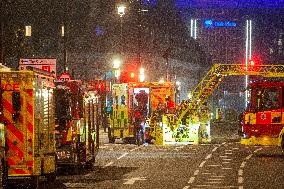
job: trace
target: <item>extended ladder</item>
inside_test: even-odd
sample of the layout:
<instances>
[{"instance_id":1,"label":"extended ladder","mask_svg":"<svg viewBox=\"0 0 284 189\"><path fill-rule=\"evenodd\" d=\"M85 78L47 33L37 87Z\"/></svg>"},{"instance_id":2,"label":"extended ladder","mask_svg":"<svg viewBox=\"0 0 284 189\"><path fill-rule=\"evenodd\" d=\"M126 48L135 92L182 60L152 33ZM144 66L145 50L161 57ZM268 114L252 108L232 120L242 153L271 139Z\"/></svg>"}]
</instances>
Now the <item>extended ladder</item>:
<instances>
[{"instance_id":1,"label":"extended ladder","mask_svg":"<svg viewBox=\"0 0 284 189\"><path fill-rule=\"evenodd\" d=\"M186 109L179 112L178 120L177 125L180 125L181 121L186 114L192 115L196 115L198 110L207 99L211 95L215 89L226 76L235 76L254 75L266 77L284 77L284 65L262 65L246 66L242 64L215 64L212 68L197 86L192 92L192 98Z\"/></svg>"}]
</instances>

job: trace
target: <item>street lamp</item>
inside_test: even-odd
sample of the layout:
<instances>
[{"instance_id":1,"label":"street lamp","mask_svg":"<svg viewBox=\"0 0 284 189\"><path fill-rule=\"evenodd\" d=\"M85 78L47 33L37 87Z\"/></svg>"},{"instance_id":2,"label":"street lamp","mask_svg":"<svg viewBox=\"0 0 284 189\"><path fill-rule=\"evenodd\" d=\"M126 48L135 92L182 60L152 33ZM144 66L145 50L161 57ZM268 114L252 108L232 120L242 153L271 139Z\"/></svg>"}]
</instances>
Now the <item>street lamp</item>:
<instances>
[{"instance_id":1,"label":"street lamp","mask_svg":"<svg viewBox=\"0 0 284 189\"><path fill-rule=\"evenodd\" d=\"M120 49L120 55L122 50L122 44L123 46L122 41L122 31L123 33L122 23L123 19L122 18L125 14L126 10L126 6L123 4L119 4L117 7L117 12L120 17L120 46L121 44Z\"/></svg>"}]
</instances>

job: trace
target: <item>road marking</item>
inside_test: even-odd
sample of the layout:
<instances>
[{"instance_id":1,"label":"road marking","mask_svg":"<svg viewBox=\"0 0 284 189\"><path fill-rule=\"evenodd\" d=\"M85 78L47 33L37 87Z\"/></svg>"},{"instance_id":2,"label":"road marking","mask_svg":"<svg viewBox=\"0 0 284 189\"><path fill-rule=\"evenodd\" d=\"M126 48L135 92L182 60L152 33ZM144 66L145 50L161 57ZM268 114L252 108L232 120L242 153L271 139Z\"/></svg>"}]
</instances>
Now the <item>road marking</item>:
<instances>
[{"instance_id":1,"label":"road marking","mask_svg":"<svg viewBox=\"0 0 284 189\"><path fill-rule=\"evenodd\" d=\"M107 167L113 164L115 162L110 162L103 167Z\"/></svg>"},{"instance_id":2,"label":"road marking","mask_svg":"<svg viewBox=\"0 0 284 189\"><path fill-rule=\"evenodd\" d=\"M182 189L189 189L190 187L191 186L186 186Z\"/></svg>"},{"instance_id":3,"label":"road marking","mask_svg":"<svg viewBox=\"0 0 284 189\"><path fill-rule=\"evenodd\" d=\"M220 181L224 179L216 178L210 178L207 180L214 181Z\"/></svg>"},{"instance_id":4,"label":"road marking","mask_svg":"<svg viewBox=\"0 0 284 189\"><path fill-rule=\"evenodd\" d=\"M139 180L143 181L144 180L148 180L144 177L133 177L135 178L125 179L123 180L128 180L122 184L127 184L131 185L135 183L135 181L139 181Z\"/></svg>"},{"instance_id":5,"label":"road marking","mask_svg":"<svg viewBox=\"0 0 284 189\"><path fill-rule=\"evenodd\" d=\"M189 181L187 182L190 184L192 184L194 182L195 178L196 177L191 177Z\"/></svg>"},{"instance_id":6,"label":"road marking","mask_svg":"<svg viewBox=\"0 0 284 189\"><path fill-rule=\"evenodd\" d=\"M213 184L219 184L223 182L211 181L213 182L206 182L204 183Z\"/></svg>"},{"instance_id":7,"label":"road marking","mask_svg":"<svg viewBox=\"0 0 284 189\"><path fill-rule=\"evenodd\" d=\"M224 151L232 152L234 150L227 149Z\"/></svg>"},{"instance_id":8,"label":"road marking","mask_svg":"<svg viewBox=\"0 0 284 189\"><path fill-rule=\"evenodd\" d=\"M203 161L199 166L199 167L203 167L206 162L207 161Z\"/></svg>"},{"instance_id":9,"label":"road marking","mask_svg":"<svg viewBox=\"0 0 284 189\"><path fill-rule=\"evenodd\" d=\"M243 176L243 170L241 169L239 169L238 174L238 176Z\"/></svg>"},{"instance_id":10,"label":"road marking","mask_svg":"<svg viewBox=\"0 0 284 189\"><path fill-rule=\"evenodd\" d=\"M241 166L239 167L244 168L246 163L247 162L242 162Z\"/></svg>"},{"instance_id":11,"label":"road marking","mask_svg":"<svg viewBox=\"0 0 284 189\"><path fill-rule=\"evenodd\" d=\"M216 148L212 149L212 152L216 151L218 148L219 147L214 147Z\"/></svg>"},{"instance_id":12,"label":"road marking","mask_svg":"<svg viewBox=\"0 0 284 189\"><path fill-rule=\"evenodd\" d=\"M226 144L226 142L223 142L222 145Z\"/></svg>"},{"instance_id":13,"label":"road marking","mask_svg":"<svg viewBox=\"0 0 284 189\"><path fill-rule=\"evenodd\" d=\"M238 177L238 183L241 184L242 184L244 180L243 177Z\"/></svg>"},{"instance_id":14,"label":"road marking","mask_svg":"<svg viewBox=\"0 0 284 189\"><path fill-rule=\"evenodd\" d=\"M221 169L226 170L231 170L233 168L228 167L224 167Z\"/></svg>"},{"instance_id":15,"label":"road marking","mask_svg":"<svg viewBox=\"0 0 284 189\"><path fill-rule=\"evenodd\" d=\"M244 187L243 186L239 186L239 189L244 189Z\"/></svg>"},{"instance_id":16,"label":"road marking","mask_svg":"<svg viewBox=\"0 0 284 189\"><path fill-rule=\"evenodd\" d=\"M224 164L228 164L232 162L223 161L225 162L221 162Z\"/></svg>"},{"instance_id":17,"label":"road marking","mask_svg":"<svg viewBox=\"0 0 284 189\"><path fill-rule=\"evenodd\" d=\"M210 154L205 157L206 160L211 158L212 156L212 154Z\"/></svg>"},{"instance_id":18,"label":"road marking","mask_svg":"<svg viewBox=\"0 0 284 189\"><path fill-rule=\"evenodd\" d=\"M211 176L211 177L224 178L226 177L222 175L217 176L219 175L214 175L216 176Z\"/></svg>"},{"instance_id":19,"label":"road marking","mask_svg":"<svg viewBox=\"0 0 284 189\"><path fill-rule=\"evenodd\" d=\"M251 154L244 159L248 160L254 155L252 154Z\"/></svg>"},{"instance_id":20,"label":"road marking","mask_svg":"<svg viewBox=\"0 0 284 189\"><path fill-rule=\"evenodd\" d=\"M116 159L120 159L127 155L128 153L127 152L125 153Z\"/></svg>"},{"instance_id":21,"label":"road marking","mask_svg":"<svg viewBox=\"0 0 284 189\"><path fill-rule=\"evenodd\" d=\"M238 150L240 148L233 148L233 150Z\"/></svg>"},{"instance_id":22,"label":"road marking","mask_svg":"<svg viewBox=\"0 0 284 189\"><path fill-rule=\"evenodd\" d=\"M232 155L231 151L230 153L228 152L227 152L224 154L228 155Z\"/></svg>"},{"instance_id":23,"label":"road marking","mask_svg":"<svg viewBox=\"0 0 284 189\"><path fill-rule=\"evenodd\" d=\"M227 158L229 156L218 156L222 158Z\"/></svg>"},{"instance_id":24,"label":"road marking","mask_svg":"<svg viewBox=\"0 0 284 189\"><path fill-rule=\"evenodd\" d=\"M222 165L217 165L211 164L213 165L209 165L207 166L214 167L218 167Z\"/></svg>"},{"instance_id":25,"label":"road marking","mask_svg":"<svg viewBox=\"0 0 284 189\"><path fill-rule=\"evenodd\" d=\"M263 149L261 148L257 149L253 152L255 153Z\"/></svg>"},{"instance_id":26,"label":"road marking","mask_svg":"<svg viewBox=\"0 0 284 189\"><path fill-rule=\"evenodd\" d=\"M233 159L222 159L225 161L231 161Z\"/></svg>"},{"instance_id":27,"label":"road marking","mask_svg":"<svg viewBox=\"0 0 284 189\"><path fill-rule=\"evenodd\" d=\"M140 146L131 150L129 151L131 152L138 149L143 147L144 146Z\"/></svg>"},{"instance_id":28,"label":"road marking","mask_svg":"<svg viewBox=\"0 0 284 189\"><path fill-rule=\"evenodd\" d=\"M199 171L200 170L196 170L194 173L194 176L198 175Z\"/></svg>"},{"instance_id":29,"label":"road marking","mask_svg":"<svg viewBox=\"0 0 284 189\"><path fill-rule=\"evenodd\" d=\"M211 175L213 173L201 173L204 175Z\"/></svg>"}]
</instances>

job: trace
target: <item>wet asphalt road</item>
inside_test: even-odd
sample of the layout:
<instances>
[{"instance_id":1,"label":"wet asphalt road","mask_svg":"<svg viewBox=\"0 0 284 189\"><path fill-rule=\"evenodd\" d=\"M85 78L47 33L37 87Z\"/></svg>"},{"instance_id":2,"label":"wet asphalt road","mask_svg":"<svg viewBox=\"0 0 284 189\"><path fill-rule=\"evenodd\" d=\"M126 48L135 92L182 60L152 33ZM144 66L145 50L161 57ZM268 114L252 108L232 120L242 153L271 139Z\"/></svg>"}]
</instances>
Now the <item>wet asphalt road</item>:
<instances>
[{"instance_id":1,"label":"wet asphalt road","mask_svg":"<svg viewBox=\"0 0 284 189\"><path fill-rule=\"evenodd\" d=\"M85 169L81 174L76 174L72 168L67 168L59 170L59 174L55 183L48 183L43 179L41 179L40 188L103 188L139 188L143 189L150 188L172 188L176 189L199 188L267 188L284 188L284 153L277 147L251 146L244 146L237 142L229 142L223 141L217 144L199 145L185 145L163 146L148 145L148 146L138 146L130 144L105 144L101 146L95 163L93 169ZM23 185L16 188L27 188Z\"/></svg>"}]
</instances>

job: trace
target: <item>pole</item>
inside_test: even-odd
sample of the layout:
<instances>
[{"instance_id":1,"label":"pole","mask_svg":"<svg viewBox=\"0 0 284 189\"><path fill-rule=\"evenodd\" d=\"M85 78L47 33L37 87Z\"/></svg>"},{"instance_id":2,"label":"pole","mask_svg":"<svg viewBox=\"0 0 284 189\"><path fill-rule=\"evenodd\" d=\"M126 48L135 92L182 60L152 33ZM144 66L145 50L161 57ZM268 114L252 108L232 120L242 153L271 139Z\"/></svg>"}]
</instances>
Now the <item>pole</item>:
<instances>
[{"instance_id":1,"label":"pole","mask_svg":"<svg viewBox=\"0 0 284 189\"><path fill-rule=\"evenodd\" d=\"M142 12L141 8L142 4L141 0L139 0L139 4L138 15L138 63L140 67L141 68L142 68L141 53L141 39L142 31L141 33L142 28L141 13Z\"/></svg>"},{"instance_id":2,"label":"pole","mask_svg":"<svg viewBox=\"0 0 284 189\"><path fill-rule=\"evenodd\" d=\"M1 62L4 66L4 23L2 19L1 20L1 51L0 64Z\"/></svg>"}]
</instances>

